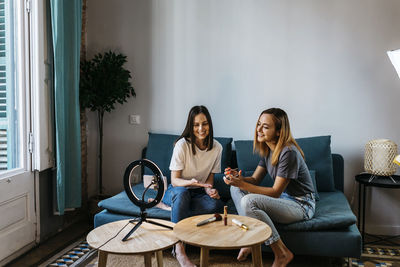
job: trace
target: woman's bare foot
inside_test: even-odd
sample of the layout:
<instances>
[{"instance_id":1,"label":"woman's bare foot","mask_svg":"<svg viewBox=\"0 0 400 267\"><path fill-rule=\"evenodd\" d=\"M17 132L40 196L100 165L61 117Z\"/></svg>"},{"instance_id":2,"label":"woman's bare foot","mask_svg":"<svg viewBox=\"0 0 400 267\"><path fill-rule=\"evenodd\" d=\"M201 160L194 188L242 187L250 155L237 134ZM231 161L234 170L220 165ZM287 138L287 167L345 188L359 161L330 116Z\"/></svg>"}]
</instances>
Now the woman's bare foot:
<instances>
[{"instance_id":1,"label":"woman's bare foot","mask_svg":"<svg viewBox=\"0 0 400 267\"><path fill-rule=\"evenodd\" d=\"M242 261L246 260L248 256L251 252L252 251L250 247L244 247L246 248L241 248L241 249L238 255L237 259L238 261Z\"/></svg>"},{"instance_id":2,"label":"woman's bare foot","mask_svg":"<svg viewBox=\"0 0 400 267\"><path fill-rule=\"evenodd\" d=\"M289 263L294 257L293 253L291 251L287 251L289 252L283 255L278 256L280 257L275 257L274 261L272 265L272 267L286 267Z\"/></svg>"},{"instance_id":3,"label":"woman's bare foot","mask_svg":"<svg viewBox=\"0 0 400 267\"><path fill-rule=\"evenodd\" d=\"M181 267L195 267L197 266L193 264L188 257L185 251L185 249L182 242L178 242L175 247L176 257Z\"/></svg>"},{"instance_id":4,"label":"woman's bare foot","mask_svg":"<svg viewBox=\"0 0 400 267\"><path fill-rule=\"evenodd\" d=\"M293 253L288 249L282 241L281 239L280 239L270 245L275 257L272 267L286 267L288 264L294 257Z\"/></svg>"},{"instance_id":5,"label":"woman's bare foot","mask_svg":"<svg viewBox=\"0 0 400 267\"><path fill-rule=\"evenodd\" d=\"M167 205L162 202L161 202L157 204L156 207L161 209L171 211L171 207ZM148 198L148 202L152 202L154 199L152 198Z\"/></svg>"}]
</instances>

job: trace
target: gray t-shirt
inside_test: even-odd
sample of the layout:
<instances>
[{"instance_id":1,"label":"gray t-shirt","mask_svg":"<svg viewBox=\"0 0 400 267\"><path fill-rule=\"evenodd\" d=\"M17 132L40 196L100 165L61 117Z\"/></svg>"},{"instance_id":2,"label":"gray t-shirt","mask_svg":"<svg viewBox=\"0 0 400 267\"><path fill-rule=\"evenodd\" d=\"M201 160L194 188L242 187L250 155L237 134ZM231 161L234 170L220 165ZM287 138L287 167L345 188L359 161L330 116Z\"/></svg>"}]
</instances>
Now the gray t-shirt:
<instances>
[{"instance_id":1,"label":"gray t-shirt","mask_svg":"<svg viewBox=\"0 0 400 267\"><path fill-rule=\"evenodd\" d=\"M292 196L302 196L309 193L314 193L314 190L310 174L307 166L301 154L295 145L291 145L283 148L279 156L278 162L274 167L271 163L270 157L272 154L271 152L267 157L261 158L261 159L258 165L266 169L268 173L274 181L277 176L288 179L292 179L289 183L285 190L286 193Z\"/></svg>"}]
</instances>

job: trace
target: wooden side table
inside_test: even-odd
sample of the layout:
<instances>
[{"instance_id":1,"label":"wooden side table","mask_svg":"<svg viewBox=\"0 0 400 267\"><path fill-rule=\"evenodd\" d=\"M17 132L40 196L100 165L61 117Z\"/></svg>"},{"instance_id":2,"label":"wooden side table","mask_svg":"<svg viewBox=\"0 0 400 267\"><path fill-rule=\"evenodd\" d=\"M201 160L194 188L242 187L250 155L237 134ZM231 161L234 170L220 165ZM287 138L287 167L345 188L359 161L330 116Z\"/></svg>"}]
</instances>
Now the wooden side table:
<instances>
[{"instance_id":1,"label":"wooden side table","mask_svg":"<svg viewBox=\"0 0 400 267\"><path fill-rule=\"evenodd\" d=\"M366 243L365 240L365 214L366 192L366 187L375 187L395 189L400 189L400 176L396 175L392 175L391 177L381 176L376 176L367 173L363 173L355 176L356 181L359 183L358 214L358 228L360 229L362 236L363 248L365 244L369 244L378 242L383 241L387 241L391 239L397 238L399 236L394 236L386 238L378 238L379 240ZM397 242L393 244L398 245ZM362 211L362 217L360 216Z\"/></svg>"},{"instance_id":2,"label":"wooden side table","mask_svg":"<svg viewBox=\"0 0 400 267\"><path fill-rule=\"evenodd\" d=\"M203 267L208 266L209 250L212 249L238 249L244 247L252 247L252 256L253 266L262 266L261 244L269 238L272 232L270 227L265 223L259 220L253 218L236 215L228 214L228 224L226 227L223 221L217 221L201 226L197 227L196 224L201 221L213 216L213 214L207 214L187 218L177 223L174 228L174 232L177 237L184 242L201 248L200 261L200 266ZM233 218L237 219L248 226L250 230L244 230L231 222Z\"/></svg>"},{"instance_id":3,"label":"wooden side table","mask_svg":"<svg viewBox=\"0 0 400 267\"><path fill-rule=\"evenodd\" d=\"M129 255L139 254L144 255L144 262L146 267L151 267L151 256L154 251L157 259L158 266L163 267L163 260L162 251L173 246L179 241L175 236L172 230L152 224L144 222L130 237L127 241L123 242L122 238L134 227L135 223L130 223L129 222L131 220L122 220L106 224L92 230L87 237L87 241L90 246L98 250L98 266L101 267L106 266L108 254ZM151 220L165 225L174 226L175 224L168 221L156 219L151 219ZM128 223L130 224L119 233L118 232ZM113 238L117 233L119 234Z\"/></svg>"}]
</instances>

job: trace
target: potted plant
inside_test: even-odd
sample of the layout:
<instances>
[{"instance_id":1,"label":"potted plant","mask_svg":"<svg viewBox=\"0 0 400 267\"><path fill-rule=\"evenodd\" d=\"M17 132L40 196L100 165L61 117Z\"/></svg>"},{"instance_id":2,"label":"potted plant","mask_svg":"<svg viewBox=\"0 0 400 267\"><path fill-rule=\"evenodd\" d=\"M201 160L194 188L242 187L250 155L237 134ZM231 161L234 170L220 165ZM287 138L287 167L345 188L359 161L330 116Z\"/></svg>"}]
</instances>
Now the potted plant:
<instances>
[{"instance_id":1,"label":"potted plant","mask_svg":"<svg viewBox=\"0 0 400 267\"><path fill-rule=\"evenodd\" d=\"M104 112L110 112L115 109L115 103L123 104L131 96L136 97L134 89L130 82L131 76L130 71L122 67L127 61L125 55L109 51L108 52L96 54L91 60L82 60L80 66L80 105L83 109L88 108L92 111L96 111L98 116L99 144L99 165L98 188L98 192L100 199L103 194L102 177L102 166L103 126Z\"/></svg>"}]
</instances>

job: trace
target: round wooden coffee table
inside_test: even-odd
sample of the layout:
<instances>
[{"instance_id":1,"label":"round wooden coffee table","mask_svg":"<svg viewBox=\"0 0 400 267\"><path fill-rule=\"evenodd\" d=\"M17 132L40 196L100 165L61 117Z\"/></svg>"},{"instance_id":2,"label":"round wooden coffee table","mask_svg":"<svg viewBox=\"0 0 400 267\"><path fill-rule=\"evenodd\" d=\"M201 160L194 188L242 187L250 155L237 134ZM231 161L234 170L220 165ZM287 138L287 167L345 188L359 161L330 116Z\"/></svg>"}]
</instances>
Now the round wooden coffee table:
<instances>
[{"instance_id":1,"label":"round wooden coffee table","mask_svg":"<svg viewBox=\"0 0 400 267\"><path fill-rule=\"evenodd\" d=\"M163 265L163 259L162 252L163 250L171 247L179 241L175 236L172 230L167 228L144 222L129 238L126 242L122 241L122 238L134 227L135 223L130 223L129 222L130 220L122 220L106 224L96 228L89 233L87 237L87 241L90 246L98 250L98 266L101 267L106 266L108 254L127 255L141 254L144 255L144 262L146 267L151 265L151 256L154 251L159 267ZM149 220L173 227L175 224L168 221L156 219L149 219ZM120 233L118 233L128 222L128 224ZM117 233L118 235L114 238L113 238ZM106 243L109 239L110 241Z\"/></svg>"},{"instance_id":2,"label":"round wooden coffee table","mask_svg":"<svg viewBox=\"0 0 400 267\"><path fill-rule=\"evenodd\" d=\"M267 240L271 234L271 228L265 223L259 220L253 218L236 215L228 214L228 222L226 227L223 221L215 221L202 226L196 226L197 223L213 216L213 214L207 214L187 218L181 221L176 224L173 231L178 238L188 244L200 247L201 249L200 260L200 267L208 266L209 250L212 249L236 249L244 247L252 247L252 256L253 266L262 266L261 244ZM248 226L250 230L244 230L231 222L233 218L237 219Z\"/></svg>"}]
</instances>

